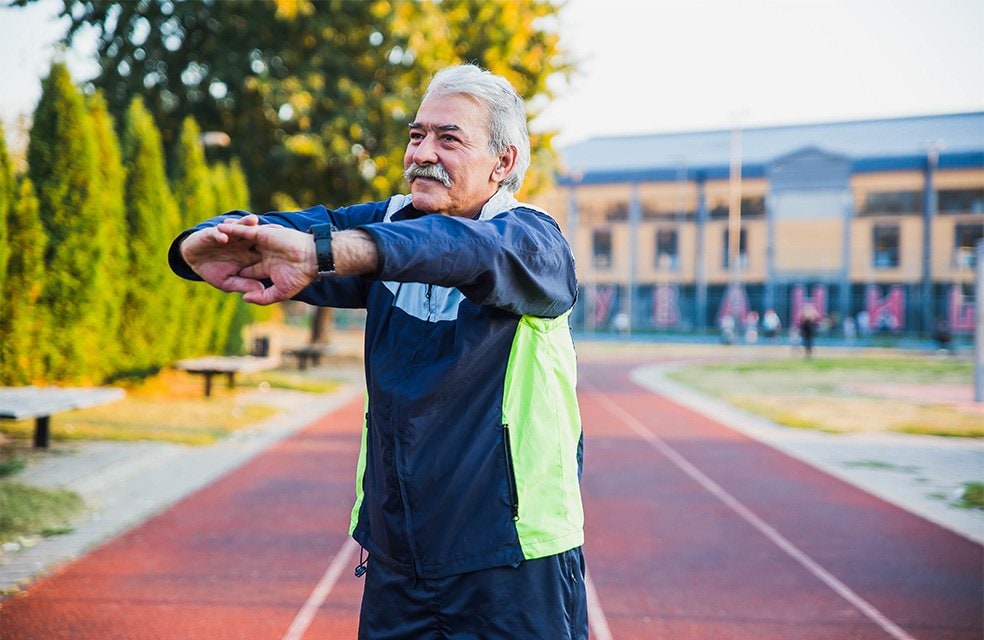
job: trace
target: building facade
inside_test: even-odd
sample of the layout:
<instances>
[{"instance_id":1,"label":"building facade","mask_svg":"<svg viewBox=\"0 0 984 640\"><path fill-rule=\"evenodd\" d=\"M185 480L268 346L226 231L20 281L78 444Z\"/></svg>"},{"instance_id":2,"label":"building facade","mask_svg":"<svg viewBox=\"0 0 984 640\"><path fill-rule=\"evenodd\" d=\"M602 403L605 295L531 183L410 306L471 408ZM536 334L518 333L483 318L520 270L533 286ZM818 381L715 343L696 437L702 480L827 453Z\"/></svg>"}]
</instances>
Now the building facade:
<instances>
[{"instance_id":1,"label":"building facade","mask_svg":"<svg viewBox=\"0 0 984 640\"><path fill-rule=\"evenodd\" d=\"M536 201L558 217L574 249L581 287L573 321L576 328L586 330L678 331L715 330L725 324L759 324L766 313L774 310L784 327L794 326L805 311L812 308L834 332L928 334L943 323L954 333L973 333L976 247L984 235L984 112L809 125L590 139L561 150L565 168L554 191Z\"/></svg>"}]
</instances>

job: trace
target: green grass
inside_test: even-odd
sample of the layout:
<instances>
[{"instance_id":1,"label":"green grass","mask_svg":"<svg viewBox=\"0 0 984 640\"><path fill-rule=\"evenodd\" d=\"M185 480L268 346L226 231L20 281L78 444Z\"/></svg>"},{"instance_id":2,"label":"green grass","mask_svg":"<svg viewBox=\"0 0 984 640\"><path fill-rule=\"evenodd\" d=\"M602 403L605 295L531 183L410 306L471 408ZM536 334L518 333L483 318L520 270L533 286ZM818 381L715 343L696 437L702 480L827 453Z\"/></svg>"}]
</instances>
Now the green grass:
<instances>
[{"instance_id":1,"label":"green grass","mask_svg":"<svg viewBox=\"0 0 984 640\"><path fill-rule=\"evenodd\" d=\"M903 399L859 392L856 385L892 383L946 385L971 385L974 366L968 361L905 353L847 357L793 357L700 365L671 372L670 378L710 395L719 397L737 406L788 427L836 432L883 431L980 438L984 436L984 422L979 414L952 404L923 402L907 398Z\"/></svg>"},{"instance_id":2,"label":"green grass","mask_svg":"<svg viewBox=\"0 0 984 640\"><path fill-rule=\"evenodd\" d=\"M74 492L66 489L43 489L5 480L0 482L0 541L15 540L19 538L38 535L58 535L71 531L71 522L84 508L84 503L80 496Z\"/></svg>"},{"instance_id":3,"label":"green grass","mask_svg":"<svg viewBox=\"0 0 984 640\"><path fill-rule=\"evenodd\" d=\"M979 509L984 510L984 483L972 482L964 484L965 489L960 498L959 506L970 509Z\"/></svg>"}]
</instances>

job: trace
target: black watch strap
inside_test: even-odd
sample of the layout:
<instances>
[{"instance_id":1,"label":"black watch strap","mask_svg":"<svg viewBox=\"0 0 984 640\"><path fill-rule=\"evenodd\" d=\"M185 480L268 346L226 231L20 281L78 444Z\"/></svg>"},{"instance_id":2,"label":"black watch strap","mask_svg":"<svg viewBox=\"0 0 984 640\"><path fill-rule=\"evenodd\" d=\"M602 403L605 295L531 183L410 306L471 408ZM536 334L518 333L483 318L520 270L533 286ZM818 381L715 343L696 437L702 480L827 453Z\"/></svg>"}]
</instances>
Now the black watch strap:
<instances>
[{"instance_id":1,"label":"black watch strap","mask_svg":"<svg viewBox=\"0 0 984 640\"><path fill-rule=\"evenodd\" d=\"M330 223L312 225L309 230L314 236L318 270L319 274L329 274L335 272L335 267L332 249L332 233L337 229Z\"/></svg>"}]
</instances>

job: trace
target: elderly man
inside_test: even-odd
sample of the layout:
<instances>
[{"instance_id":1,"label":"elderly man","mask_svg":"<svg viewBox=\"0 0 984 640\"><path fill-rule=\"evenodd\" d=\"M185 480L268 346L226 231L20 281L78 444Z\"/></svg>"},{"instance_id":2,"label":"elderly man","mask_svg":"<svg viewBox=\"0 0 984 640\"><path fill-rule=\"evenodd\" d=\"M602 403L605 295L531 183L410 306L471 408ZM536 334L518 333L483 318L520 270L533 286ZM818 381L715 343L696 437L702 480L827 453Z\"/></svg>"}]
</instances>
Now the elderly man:
<instances>
[{"instance_id":1,"label":"elderly man","mask_svg":"<svg viewBox=\"0 0 984 640\"><path fill-rule=\"evenodd\" d=\"M575 356L567 318L576 298L576 281L572 254L556 223L546 213L514 200L531 158L524 103L505 79L467 64L436 74L411 124L404 163L411 194L332 210L319 206L299 212L256 215L235 212L206 222L176 238L169 256L174 271L262 305L290 298L324 306L367 309L365 344L367 408L350 533L370 556L355 572L366 575L359 638L587 639L581 494L582 433L575 391Z\"/></svg>"}]
</instances>

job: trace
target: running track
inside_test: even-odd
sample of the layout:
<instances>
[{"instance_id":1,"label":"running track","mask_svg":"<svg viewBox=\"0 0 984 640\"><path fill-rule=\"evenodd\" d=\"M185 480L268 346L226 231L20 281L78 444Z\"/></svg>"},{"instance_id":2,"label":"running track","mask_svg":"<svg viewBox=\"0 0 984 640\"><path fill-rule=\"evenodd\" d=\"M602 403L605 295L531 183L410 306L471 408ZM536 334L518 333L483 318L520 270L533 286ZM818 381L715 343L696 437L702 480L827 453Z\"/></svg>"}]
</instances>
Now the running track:
<instances>
[{"instance_id":1,"label":"running track","mask_svg":"<svg viewBox=\"0 0 984 640\"><path fill-rule=\"evenodd\" d=\"M981 547L630 383L627 364L582 363L579 394L586 434L584 492L593 640L822 640L887 639L978 640L984 639L984 555ZM1 605L1 640L281 640L355 638L362 582L352 576L359 550L346 536L362 412L361 399L333 412L165 512L105 544Z\"/></svg>"}]
</instances>

